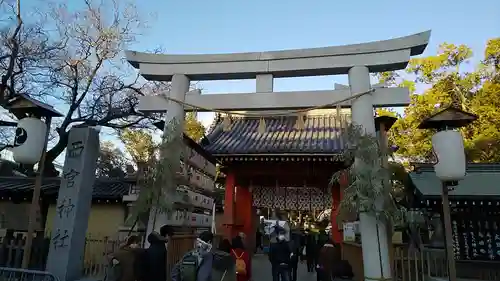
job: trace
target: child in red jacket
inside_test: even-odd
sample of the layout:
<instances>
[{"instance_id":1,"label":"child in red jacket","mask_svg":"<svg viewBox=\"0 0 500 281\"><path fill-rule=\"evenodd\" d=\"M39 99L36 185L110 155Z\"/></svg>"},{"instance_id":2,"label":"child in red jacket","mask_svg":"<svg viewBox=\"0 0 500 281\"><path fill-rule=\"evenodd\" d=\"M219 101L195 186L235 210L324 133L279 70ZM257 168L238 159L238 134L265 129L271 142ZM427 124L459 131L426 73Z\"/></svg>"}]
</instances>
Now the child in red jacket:
<instances>
[{"instance_id":1,"label":"child in red jacket","mask_svg":"<svg viewBox=\"0 0 500 281\"><path fill-rule=\"evenodd\" d=\"M235 257L236 263L237 281L250 281L251 277L250 254L244 248L242 237L238 236L233 239L232 243L231 256Z\"/></svg>"}]
</instances>

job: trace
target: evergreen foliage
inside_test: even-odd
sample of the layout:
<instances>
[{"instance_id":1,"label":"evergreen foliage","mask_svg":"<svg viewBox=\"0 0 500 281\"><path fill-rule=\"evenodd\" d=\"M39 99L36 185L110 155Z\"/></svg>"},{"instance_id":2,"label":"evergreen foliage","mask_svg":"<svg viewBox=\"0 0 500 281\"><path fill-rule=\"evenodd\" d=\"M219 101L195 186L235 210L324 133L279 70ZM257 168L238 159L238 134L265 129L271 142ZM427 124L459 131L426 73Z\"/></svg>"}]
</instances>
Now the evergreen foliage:
<instances>
[{"instance_id":1,"label":"evergreen foliage","mask_svg":"<svg viewBox=\"0 0 500 281\"><path fill-rule=\"evenodd\" d=\"M345 175L347 175L347 185L343 191L343 196L339 206L339 211L338 220L343 221L350 214L354 213L369 212L387 220L393 225L400 225L404 223L405 209L397 204L392 195L394 183L393 176L394 176L393 167L398 166L393 164L388 166L387 168L382 166L383 158L391 156L380 148L378 138L365 133L361 126L354 124L350 124L346 129L346 145L343 156L346 163L351 163L347 169L336 172L332 177L331 183L340 183ZM401 171L398 167L397 171Z\"/></svg>"}]
</instances>

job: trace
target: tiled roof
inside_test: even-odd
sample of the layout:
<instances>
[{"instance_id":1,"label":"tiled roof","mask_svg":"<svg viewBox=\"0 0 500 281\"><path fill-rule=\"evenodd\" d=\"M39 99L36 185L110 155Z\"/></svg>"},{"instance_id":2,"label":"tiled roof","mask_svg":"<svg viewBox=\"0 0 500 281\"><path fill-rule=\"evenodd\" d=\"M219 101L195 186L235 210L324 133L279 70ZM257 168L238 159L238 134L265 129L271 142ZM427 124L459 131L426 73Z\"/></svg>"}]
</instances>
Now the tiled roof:
<instances>
[{"instance_id":1,"label":"tiled roof","mask_svg":"<svg viewBox=\"0 0 500 281\"><path fill-rule=\"evenodd\" d=\"M297 116L287 116L267 117L264 119L266 124L266 132L262 134L258 133L259 118L237 118L232 121L230 130L224 132L221 121L215 125L207 137L208 142L205 142L204 149L215 156L228 155L246 155L265 154L269 155L278 154L294 154L298 155L315 154L327 155L340 154L344 145L342 134L342 129L346 124L345 120L350 116L344 115L341 122L336 115L325 115L321 116L307 116L305 119L305 128L301 130L295 128Z\"/></svg>"},{"instance_id":2,"label":"tiled roof","mask_svg":"<svg viewBox=\"0 0 500 281\"><path fill-rule=\"evenodd\" d=\"M129 192L129 188L134 183L121 180L103 179L96 179L93 190L93 199L120 199ZM11 177L0 177L0 193L18 193L29 192L33 189L35 182L35 178ZM51 178L43 180L41 191L43 195L56 195L59 189L60 179L56 178Z\"/></svg>"},{"instance_id":3,"label":"tiled roof","mask_svg":"<svg viewBox=\"0 0 500 281\"><path fill-rule=\"evenodd\" d=\"M28 95L24 94L17 94L9 100L8 107L9 111L13 113L18 118L25 117L22 115L30 113L32 114L34 113L42 116L60 117L65 116L59 112L52 106L44 102L42 102L33 98ZM25 104L22 106L16 106L16 103L26 101L32 105L28 106Z\"/></svg>"}]
</instances>

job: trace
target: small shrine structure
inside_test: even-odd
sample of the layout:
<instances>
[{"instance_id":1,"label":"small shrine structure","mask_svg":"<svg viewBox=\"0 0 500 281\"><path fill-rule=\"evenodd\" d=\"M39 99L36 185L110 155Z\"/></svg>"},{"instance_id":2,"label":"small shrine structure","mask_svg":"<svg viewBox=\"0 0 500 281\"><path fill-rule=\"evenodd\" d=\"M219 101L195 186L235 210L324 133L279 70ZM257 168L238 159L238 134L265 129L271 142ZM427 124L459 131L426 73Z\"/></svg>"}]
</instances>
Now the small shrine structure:
<instances>
[{"instance_id":1,"label":"small shrine structure","mask_svg":"<svg viewBox=\"0 0 500 281\"><path fill-rule=\"evenodd\" d=\"M452 225L453 252L457 266L457 277L484 280L486 276L495 280L500 280L500 272L499 268L500 258L500 193L497 188L500 180L500 165L496 163L467 163L467 173L464 179L449 193ZM442 200L439 188L441 183L434 171L433 164L412 163L413 170L410 174L411 181L415 188L415 194L412 206L422 211L428 218L437 217L440 224L442 215ZM434 236L423 235L422 241L425 246L433 244ZM440 236L439 242L443 245L441 249L444 257L444 235Z\"/></svg>"}]
</instances>

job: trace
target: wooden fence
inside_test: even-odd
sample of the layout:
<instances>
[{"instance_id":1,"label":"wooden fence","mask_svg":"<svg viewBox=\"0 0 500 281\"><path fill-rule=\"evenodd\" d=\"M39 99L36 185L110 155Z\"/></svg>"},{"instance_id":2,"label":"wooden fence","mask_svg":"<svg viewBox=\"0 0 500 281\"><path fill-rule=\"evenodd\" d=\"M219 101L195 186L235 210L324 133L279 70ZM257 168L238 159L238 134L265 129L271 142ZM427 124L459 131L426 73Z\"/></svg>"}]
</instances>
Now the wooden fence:
<instances>
[{"instance_id":1,"label":"wooden fence","mask_svg":"<svg viewBox=\"0 0 500 281\"><path fill-rule=\"evenodd\" d=\"M444 249L434 249L425 247L419 250L411 249L405 244L393 244L390 254L392 265L391 267L393 280L398 281L427 281L431 278L447 280L448 273L447 270L447 261ZM476 261L460 261L456 261L457 274L458 280L473 280L496 281L500 281L500 269L499 262ZM353 281L364 281L364 270L361 244L350 242L343 242L343 258L351 263L354 274Z\"/></svg>"},{"instance_id":2,"label":"wooden fence","mask_svg":"<svg viewBox=\"0 0 500 281\"><path fill-rule=\"evenodd\" d=\"M21 267L24 251L25 241L26 240L20 237L11 237L11 238L2 237L0 244L0 267L6 267L17 268ZM45 267L48 252L50 244L48 239L47 239L42 236L38 236L40 237L35 238L32 245L31 258L29 265L30 269L43 270Z\"/></svg>"},{"instance_id":3,"label":"wooden fence","mask_svg":"<svg viewBox=\"0 0 500 281\"><path fill-rule=\"evenodd\" d=\"M170 276L170 273L173 267L186 253L194 248L194 243L197 236L192 234L186 234L180 235L173 236L171 240L168 244L168 248L167 267L167 276Z\"/></svg>"},{"instance_id":4,"label":"wooden fence","mask_svg":"<svg viewBox=\"0 0 500 281\"><path fill-rule=\"evenodd\" d=\"M99 278L104 277L110 254L115 253L123 242L114 237L103 237L89 235L86 238L83 271L83 275L87 277L94 277ZM21 268L25 244L25 239L21 237L11 238L2 237L0 245L0 267ZM167 266L168 272L188 251L193 249L195 239L197 235L189 234L174 235L168 245L168 262ZM46 237L40 236L33 241L32 255L30 265L30 269L43 270L45 269L50 243L50 239Z\"/></svg>"},{"instance_id":5,"label":"wooden fence","mask_svg":"<svg viewBox=\"0 0 500 281\"><path fill-rule=\"evenodd\" d=\"M394 247L393 266L393 279L400 281L426 281L431 277L447 279L448 274L447 269L447 261L445 251L441 249L424 248L419 251L409 249L407 245L398 245ZM459 279L475 280L496 281L500 280L500 271L499 262L477 261L456 261L457 275Z\"/></svg>"}]
</instances>

